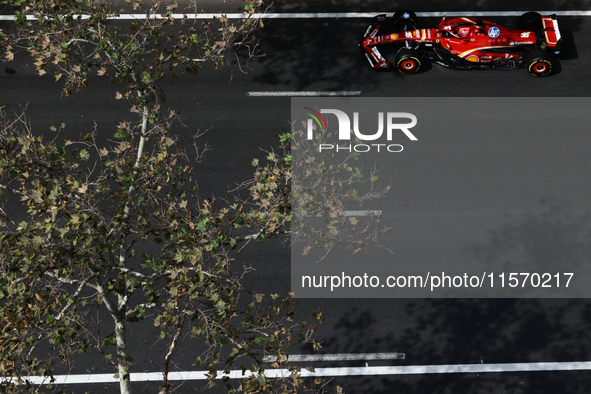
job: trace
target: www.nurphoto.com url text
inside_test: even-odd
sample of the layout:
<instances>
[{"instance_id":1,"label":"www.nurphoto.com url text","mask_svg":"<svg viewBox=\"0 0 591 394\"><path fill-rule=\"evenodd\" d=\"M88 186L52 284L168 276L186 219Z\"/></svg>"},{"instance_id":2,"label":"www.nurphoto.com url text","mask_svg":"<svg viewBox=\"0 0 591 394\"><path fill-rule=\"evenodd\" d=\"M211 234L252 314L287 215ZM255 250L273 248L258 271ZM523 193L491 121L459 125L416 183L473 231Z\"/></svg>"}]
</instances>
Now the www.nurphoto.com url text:
<instances>
[{"instance_id":1,"label":"www.nurphoto.com url text","mask_svg":"<svg viewBox=\"0 0 591 394\"><path fill-rule=\"evenodd\" d=\"M384 278L364 273L363 275L348 275L343 272L341 275L302 275L302 288L330 288L330 292L340 288L376 288L380 287L397 288L428 288L432 292L442 289L451 288L555 288L564 287L568 288L574 276L574 273L562 273L558 272L550 273L503 273L483 272L481 276L465 274L459 275L450 275L443 272L434 274L430 272L424 275L391 275Z\"/></svg>"}]
</instances>

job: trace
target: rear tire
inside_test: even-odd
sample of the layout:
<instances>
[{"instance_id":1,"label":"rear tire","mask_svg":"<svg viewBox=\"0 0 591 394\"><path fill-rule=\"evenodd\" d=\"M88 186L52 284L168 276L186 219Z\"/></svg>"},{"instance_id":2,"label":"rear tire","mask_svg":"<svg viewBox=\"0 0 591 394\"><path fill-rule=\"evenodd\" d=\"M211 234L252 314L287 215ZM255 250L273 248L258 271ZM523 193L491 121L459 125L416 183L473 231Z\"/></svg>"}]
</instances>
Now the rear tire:
<instances>
[{"instance_id":1,"label":"rear tire","mask_svg":"<svg viewBox=\"0 0 591 394\"><path fill-rule=\"evenodd\" d=\"M543 26L542 23L540 14L536 12L528 12L520 16L518 23L519 29L522 30L537 32L541 30Z\"/></svg>"},{"instance_id":2,"label":"rear tire","mask_svg":"<svg viewBox=\"0 0 591 394\"><path fill-rule=\"evenodd\" d=\"M549 53L543 50L534 50L526 57L525 62L528 71L532 76L539 77L543 77L549 75L552 71L553 60Z\"/></svg>"},{"instance_id":3,"label":"rear tire","mask_svg":"<svg viewBox=\"0 0 591 394\"><path fill-rule=\"evenodd\" d=\"M399 71L404 74L414 74L418 72L421 66L420 54L417 50L405 48L403 48L396 54L396 66Z\"/></svg>"},{"instance_id":4,"label":"rear tire","mask_svg":"<svg viewBox=\"0 0 591 394\"><path fill-rule=\"evenodd\" d=\"M398 10L393 16L393 27L395 32L414 30L417 28L418 23L418 19L416 15L413 11L407 10Z\"/></svg>"}]
</instances>

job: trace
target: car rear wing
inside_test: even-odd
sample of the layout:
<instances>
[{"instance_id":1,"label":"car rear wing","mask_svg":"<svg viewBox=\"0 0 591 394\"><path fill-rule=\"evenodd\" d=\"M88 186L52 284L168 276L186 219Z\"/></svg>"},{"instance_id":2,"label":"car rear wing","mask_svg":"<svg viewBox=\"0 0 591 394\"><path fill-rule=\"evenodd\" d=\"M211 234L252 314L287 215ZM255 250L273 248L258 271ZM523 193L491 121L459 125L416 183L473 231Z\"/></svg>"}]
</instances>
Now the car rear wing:
<instances>
[{"instance_id":1,"label":"car rear wing","mask_svg":"<svg viewBox=\"0 0 591 394\"><path fill-rule=\"evenodd\" d=\"M381 54L376 47L374 43L369 42L376 37L386 20L386 14L382 14L374 17L371 21L363 36L362 42L358 45L364 50L364 53L372 68L377 69L386 69L390 68L390 63Z\"/></svg>"},{"instance_id":2,"label":"car rear wing","mask_svg":"<svg viewBox=\"0 0 591 394\"><path fill-rule=\"evenodd\" d=\"M552 49L558 49L562 48L562 39L557 19L555 14L550 16L541 16L543 30L544 35L547 48Z\"/></svg>"}]
</instances>

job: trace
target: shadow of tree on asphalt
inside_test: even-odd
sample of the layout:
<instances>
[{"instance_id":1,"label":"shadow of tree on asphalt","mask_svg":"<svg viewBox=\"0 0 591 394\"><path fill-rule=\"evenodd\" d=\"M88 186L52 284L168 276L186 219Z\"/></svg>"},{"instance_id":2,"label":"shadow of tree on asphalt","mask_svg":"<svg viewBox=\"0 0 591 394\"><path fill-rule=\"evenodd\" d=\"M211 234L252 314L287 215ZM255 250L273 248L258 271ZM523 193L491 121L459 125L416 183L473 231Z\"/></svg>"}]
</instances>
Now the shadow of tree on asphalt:
<instances>
[{"instance_id":1,"label":"shadow of tree on asphalt","mask_svg":"<svg viewBox=\"0 0 591 394\"><path fill-rule=\"evenodd\" d=\"M484 262L487 272L499 271L514 272L519 268L519 272L540 273L549 273L553 275L557 273L571 272L576 273L572 280L581 283L583 271L591 262L591 211L587 208L579 208L571 207L568 203L545 199L541 199L538 206L518 217L506 213L504 222L499 228L489 230L486 244L475 244L468 247L475 260ZM584 293L570 293L574 296L586 297ZM549 287L547 294L552 291ZM561 286L566 284L562 281Z\"/></svg>"},{"instance_id":2,"label":"shadow of tree on asphalt","mask_svg":"<svg viewBox=\"0 0 591 394\"><path fill-rule=\"evenodd\" d=\"M591 301L583 298L555 299L405 299L350 300L350 312L334 323L339 328L328 335L324 334L323 351L333 353L400 352L406 353L406 359L386 362L369 362L369 366L382 365L431 365L590 361L591 357ZM504 257L518 250L524 271L569 270L588 265L591 252L591 211L551 200L542 200L533 210L517 218L509 216L499 227L490 230L489 241L483 245L472 245L470 249L474 260L484 260L493 270L511 269ZM591 386L591 375L586 371L565 371L561 372L517 372L470 374L402 375L377 377L338 378L332 383L342 386L345 392L357 392L360 387L371 387L374 394L398 393L521 393L526 394L553 393L586 394ZM356 366L365 365L359 361Z\"/></svg>"},{"instance_id":3,"label":"shadow of tree on asphalt","mask_svg":"<svg viewBox=\"0 0 591 394\"><path fill-rule=\"evenodd\" d=\"M377 352L405 352L406 359L387 362L369 362L369 366L382 365L423 365L533 362L548 361L588 361L591 354L591 342L588 334L591 329L591 302L583 299L437 299L433 300L372 300L373 310L380 310L394 325L387 332L378 332L376 328L382 318L353 305L350 314L339 321L339 329L325 340L325 350L336 353ZM586 372L508 372L503 373L469 374L402 375L375 377L337 378L331 384L342 386L345 392L357 392L362 387L370 387L375 394L400 393L529 393L533 394L562 392L572 394L586 394L591 384L591 376ZM404 311L397 316L390 315L391 306L406 303ZM398 330L397 320L408 327Z\"/></svg>"},{"instance_id":4,"label":"shadow of tree on asphalt","mask_svg":"<svg viewBox=\"0 0 591 394\"><path fill-rule=\"evenodd\" d=\"M264 69L254 80L262 83L280 86L290 86L300 90L309 90L320 87L324 90L350 90L377 84L379 79L369 65L358 45L370 20L348 19L317 19L313 20L284 19L280 20L265 20L265 30L259 33L261 52L266 55L258 60ZM286 45L287 43L294 41L298 44L292 47Z\"/></svg>"}]
</instances>

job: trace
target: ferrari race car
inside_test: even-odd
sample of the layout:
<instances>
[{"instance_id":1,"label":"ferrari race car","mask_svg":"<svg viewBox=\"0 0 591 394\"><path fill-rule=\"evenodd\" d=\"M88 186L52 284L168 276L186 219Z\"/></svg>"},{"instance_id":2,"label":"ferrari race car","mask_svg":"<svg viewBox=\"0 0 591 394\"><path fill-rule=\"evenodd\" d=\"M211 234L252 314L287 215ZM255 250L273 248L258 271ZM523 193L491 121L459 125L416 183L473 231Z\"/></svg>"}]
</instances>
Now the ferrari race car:
<instances>
[{"instance_id":1,"label":"ferrari race car","mask_svg":"<svg viewBox=\"0 0 591 394\"><path fill-rule=\"evenodd\" d=\"M420 69L422 60L426 58L451 69L509 69L526 68L532 76L541 77L549 75L555 60L552 54L558 54L562 48L562 40L556 16L542 16L535 12L529 12L522 15L519 20L519 30L508 29L492 22L474 18L457 17L449 18L444 16L436 28L417 29L417 15L411 11L403 10L393 14L391 29L387 29L385 25L387 19L385 14L374 17L365 33L360 45L373 69L389 69L392 64L379 53L377 46L384 44L394 44L400 46L395 57L395 67L404 74L416 73Z\"/></svg>"}]
</instances>

